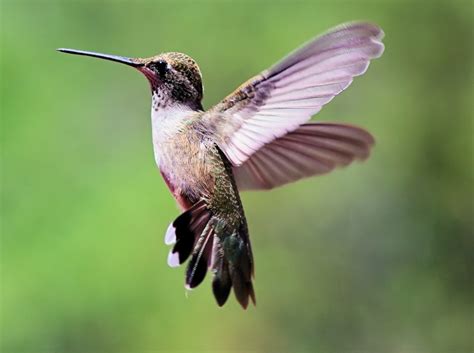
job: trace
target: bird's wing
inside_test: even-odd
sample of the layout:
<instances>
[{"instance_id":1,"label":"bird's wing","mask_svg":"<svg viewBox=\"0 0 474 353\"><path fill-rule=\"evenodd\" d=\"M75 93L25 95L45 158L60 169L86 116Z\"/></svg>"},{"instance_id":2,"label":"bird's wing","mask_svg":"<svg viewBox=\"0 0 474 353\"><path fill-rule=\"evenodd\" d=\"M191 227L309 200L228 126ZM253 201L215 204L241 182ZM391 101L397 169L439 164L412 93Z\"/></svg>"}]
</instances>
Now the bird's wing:
<instances>
[{"instance_id":1,"label":"bird's wing","mask_svg":"<svg viewBox=\"0 0 474 353\"><path fill-rule=\"evenodd\" d=\"M297 129L307 121L335 96L349 86L353 78L365 72L371 59L379 57L384 49L382 42L383 32L378 26L367 23L350 23L336 27L306 44L273 66L248 81L203 115L203 122L215 132L216 143L227 157L234 167L242 166L249 158L267 144Z\"/></svg>"},{"instance_id":2,"label":"bird's wing","mask_svg":"<svg viewBox=\"0 0 474 353\"><path fill-rule=\"evenodd\" d=\"M309 176L327 173L337 167L346 165L355 160L362 160L368 157L370 149L374 142L373 137L363 129L346 124L326 123L306 123L295 130L263 146L241 165L232 169L239 190L252 190L271 189Z\"/></svg>"}]
</instances>

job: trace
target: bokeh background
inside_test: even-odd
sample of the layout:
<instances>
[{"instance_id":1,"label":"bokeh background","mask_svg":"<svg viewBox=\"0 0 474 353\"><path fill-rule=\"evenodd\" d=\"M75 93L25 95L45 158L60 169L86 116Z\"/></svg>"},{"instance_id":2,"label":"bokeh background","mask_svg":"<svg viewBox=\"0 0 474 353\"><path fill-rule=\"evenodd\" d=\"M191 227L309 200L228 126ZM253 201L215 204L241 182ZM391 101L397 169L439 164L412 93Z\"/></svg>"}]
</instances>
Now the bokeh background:
<instances>
[{"instance_id":1,"label":"bokeh background","mask_svg":"<svg viewBox=\"0 0 474 353\"><path fill-rule=\"evenodd\" d=\"M473 351L473 132L473 7L471 1L280 1L242 2L194 1L3 1L1 5L1 137L2 146L1 351L6 353L55 352L336 352L427 352L460 353ZM199 288L185 295L182 268L172 269L165 264L168 247L163 244L163 232L179 212L154 164L151 141L149 88L145 79L132 69L108 62L56 53L56 47L70 47L131 56L149 56L162 51L183 51L196 59L203 71L207 108L248 78L262 70L311 37L339 23L362 18L379 24L386 32L384 57L373 62L367 73L318 114L314 119L351 122L368 128L378 140L371 159L325 176L306 180L273 191L243 194L256 261L257 307L242 311L232 296L224 308L217 307L211 294L209 277Z\"/></svg>"}]
</instances>

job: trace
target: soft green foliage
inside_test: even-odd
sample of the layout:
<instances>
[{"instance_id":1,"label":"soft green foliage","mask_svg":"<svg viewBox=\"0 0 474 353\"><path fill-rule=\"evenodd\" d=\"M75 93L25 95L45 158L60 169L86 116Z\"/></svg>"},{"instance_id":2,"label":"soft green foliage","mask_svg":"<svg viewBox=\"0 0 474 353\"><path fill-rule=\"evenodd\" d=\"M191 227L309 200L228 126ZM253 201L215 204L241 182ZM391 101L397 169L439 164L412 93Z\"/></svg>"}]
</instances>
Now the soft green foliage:
<instances>
[{"instance_id":1,"label":"soft green foliage","mask_svg":"<svg viewBox=\"0 0 474 353\"><path fill-rule=\"evenodd\" d=\"M1 3L1 80L2 156L1 351L6 353L65 352L385 352L472 352L473 283L472 270L473 238L472 179L473 16L471 2L351 1L170 2L150 1L9 1ZM243 198L255 255L257 306L244 312L232 298L224 308L216 307L208 281L187 295L183 287L183 269L170 269L166 264L167 248L162 239L167 226L179 213L153 162L149 116L150 97L147 81L131 68L108 62L56 53L56 47L70 47L123 55L150 56L162 51L183 51L196 59L204 75L206 108L306 40L338 23L363 18L381 25L386 32L384 56L372 64L368 71L314 119L351 122L368 128L378 140L369 161L266 193L244 193Z\"/></svg>"}]
</instances>

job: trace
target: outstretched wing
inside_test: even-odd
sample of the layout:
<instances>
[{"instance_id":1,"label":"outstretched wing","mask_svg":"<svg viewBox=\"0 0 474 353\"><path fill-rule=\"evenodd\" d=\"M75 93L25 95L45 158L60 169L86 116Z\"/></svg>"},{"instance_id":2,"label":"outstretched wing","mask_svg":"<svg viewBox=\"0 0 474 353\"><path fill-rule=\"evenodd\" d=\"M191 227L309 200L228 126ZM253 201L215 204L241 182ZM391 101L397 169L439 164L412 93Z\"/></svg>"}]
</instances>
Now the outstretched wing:
<instances>
[{"instance_id":1,"label":"outstretched wing","mask_svg":"<svg viewBox=\"0 0 474 353\"><path fill-rule=\"evenodd\" d=\"M271 189L306 177L328 173L337 167L348 165L354 160L362 160L368 157L374 141L373 137L366 131L358 127L345 124L329 123L306 123L295 130L267 144L258 150L240 166L233 168L234 176L239 190L248 190Z\"/></svg>"},{"instance_id":2,"label":"outstretched wing","mask_svg":"<svg viewBox=\"0 0 474 353\"><path fill-rule=\"evenodd\" d=\"M384 49L382 42L383 32L378 26L367 23L349 23L337 27L311 41L278 63L246 82L234 92L204 114L203 121L214 130L217 143L234 167L234 172L265 145L295 130L307 121L335 96L349 86L353 78L365 72L371 59L379 57Z\"/></svg>"}]
</instances>

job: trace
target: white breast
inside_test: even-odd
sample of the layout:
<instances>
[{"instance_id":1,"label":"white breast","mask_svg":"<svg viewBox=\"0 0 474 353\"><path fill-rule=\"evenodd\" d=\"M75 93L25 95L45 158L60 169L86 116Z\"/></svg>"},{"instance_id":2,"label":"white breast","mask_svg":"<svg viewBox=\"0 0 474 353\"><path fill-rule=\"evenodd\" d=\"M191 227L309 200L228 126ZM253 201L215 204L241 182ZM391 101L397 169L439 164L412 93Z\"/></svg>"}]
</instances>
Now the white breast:
<instances>
[{"instance_id":1,"label":"white breast","mask_svg":"<svg viewBox=\"0 0 474 353\"><path fill-rule=\"evenodd\" d=\"M176 105L161 107L155 103L158 97L153 96L153 100L151 112L152 128L152 133L154 153L156 163L161 170L167 167L162 165L162 157L165 150L164 145L168 143L179 130L186 119L193 111L187 107Z\"/></svg>"}]
</instances>

